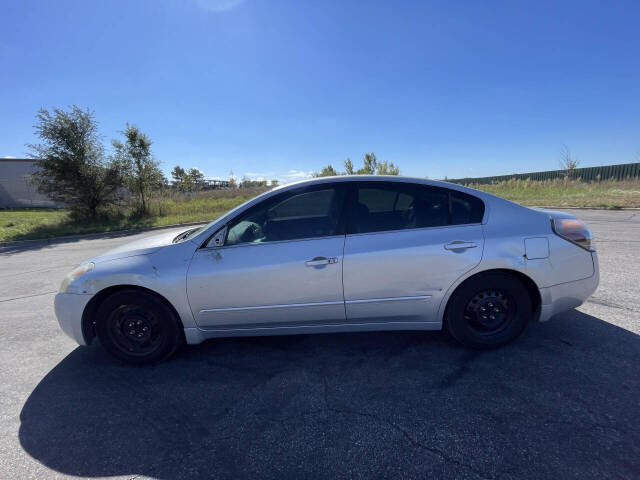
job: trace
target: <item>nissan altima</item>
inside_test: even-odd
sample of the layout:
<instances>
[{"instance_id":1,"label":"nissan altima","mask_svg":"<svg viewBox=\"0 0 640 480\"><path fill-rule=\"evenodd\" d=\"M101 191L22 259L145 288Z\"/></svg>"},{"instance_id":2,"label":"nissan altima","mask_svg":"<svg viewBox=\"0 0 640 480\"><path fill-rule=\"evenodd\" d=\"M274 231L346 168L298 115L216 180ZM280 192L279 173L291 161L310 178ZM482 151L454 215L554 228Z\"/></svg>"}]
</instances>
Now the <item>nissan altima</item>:
<instances>
[{"instance_id":1,"label":"nissan altima","mask_svg":"<svg viewBox=\"0 0 640 480\"><path fill-rule=\"evenodd\" d=\"M82 263L65 277L55 298L55 313L62 329L80 345L88 345L96 338L114 357L136 364L157 362L169 356L184 343L195 344L214 337L298 334L335 332L445 329L465 347L480 349L499 347L517 338L531 321L546 321L554 315L580 305L596 290L599 280L598 259L592 243L592 235L583 222L567 213L531 209L480 191L444 182L388 176L348 176L321 178L280 187L256 197L205 226L176 233L165 233L130 243Z\"/></svg>"}]
</instances>

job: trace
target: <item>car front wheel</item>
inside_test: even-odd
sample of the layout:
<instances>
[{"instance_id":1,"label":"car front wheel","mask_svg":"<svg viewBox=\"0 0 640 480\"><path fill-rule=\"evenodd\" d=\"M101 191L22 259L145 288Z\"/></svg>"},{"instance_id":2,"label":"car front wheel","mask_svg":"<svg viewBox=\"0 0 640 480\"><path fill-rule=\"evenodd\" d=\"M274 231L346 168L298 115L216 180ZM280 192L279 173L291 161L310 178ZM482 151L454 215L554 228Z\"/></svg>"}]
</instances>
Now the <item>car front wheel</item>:
<instances>
[{"instance_id":1,"label":"car front wheel","mask_svg":"<svg viewBox=\"0 0 640 480\"><path fill-rule=\"evenodd\" d=\"M532 317L532 304L528 291L518 278L510 274L499 272L488 272L471 278L460 285L451 298L448 305L445 317L446 328L454 338L467 347L481 349L495 348L511 342L523 332Z\"/></svg>"},{"instance_id":2,"label":"car front wheel","mask_svg":"<svg viewBox=\"0 0 640 480\"><path fill-rule=\"evenodd\" d=\"M183 342L184 333L180 322L171 308L160 299L149 293L137 290L123 290L113 294L103 301L97 312L97 335L104 348L115 357L128 363L139 364L155 363L164 359L173 353Z\"/></svg>"}]
</instances>

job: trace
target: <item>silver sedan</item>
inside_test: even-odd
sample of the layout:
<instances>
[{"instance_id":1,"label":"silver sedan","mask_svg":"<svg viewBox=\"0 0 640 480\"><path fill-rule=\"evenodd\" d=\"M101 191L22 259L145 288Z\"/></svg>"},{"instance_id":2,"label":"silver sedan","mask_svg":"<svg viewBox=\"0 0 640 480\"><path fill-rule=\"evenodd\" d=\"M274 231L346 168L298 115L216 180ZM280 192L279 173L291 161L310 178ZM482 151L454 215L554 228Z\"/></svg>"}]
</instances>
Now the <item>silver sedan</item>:
<instances>
[{"instance_id":1,"label":"silver sedan","mask_svg":"<svg viewBox=\"0 0 640 480\"><path fill-rule=\"evenodd\" d=\"M530 209L486 193L448 183L399 177L348 176L317 179L280 187L255 198L205 226L185 231L178 236L166 233L134 242L82 263L65 278L55 299L55 312L62 329L82 346L96 338L114 356L130 363L150 363L165 359L184 343L196 344L213 337L394 330L445 330L469 348L495 348L518 338L530 321L546 321L555 314L581 305L596 289L599 281L598 260L588 228L578 219L566 213Z\"/></svg>"}]
</instances>

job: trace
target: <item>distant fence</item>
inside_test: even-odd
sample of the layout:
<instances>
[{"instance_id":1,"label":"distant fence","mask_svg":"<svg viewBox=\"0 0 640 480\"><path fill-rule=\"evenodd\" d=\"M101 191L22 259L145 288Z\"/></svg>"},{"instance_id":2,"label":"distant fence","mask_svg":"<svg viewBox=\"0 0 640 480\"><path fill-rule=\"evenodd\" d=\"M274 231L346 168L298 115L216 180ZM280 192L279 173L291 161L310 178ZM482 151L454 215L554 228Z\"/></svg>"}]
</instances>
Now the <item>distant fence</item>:
<instances>
[{"instance_id":1,"label":"distant fence","mask_svg":"<svg viewBox=\"0 0 640 480\"><path fill-rule=\"evenodd\" d=\"M629 178L636 178L640 177L640 162L638 163L632 163L602 166L579 168L572 171L568 174L567 170L556 170L486 177L474 178L447 179L448 182L460 184L489 184L514 179L529 179L533 181L551 180L558 178L564 178L568 175L572 179L580 179L586 182L591 182L610 179L621 180Z\"/></svg>"}]
</instances>

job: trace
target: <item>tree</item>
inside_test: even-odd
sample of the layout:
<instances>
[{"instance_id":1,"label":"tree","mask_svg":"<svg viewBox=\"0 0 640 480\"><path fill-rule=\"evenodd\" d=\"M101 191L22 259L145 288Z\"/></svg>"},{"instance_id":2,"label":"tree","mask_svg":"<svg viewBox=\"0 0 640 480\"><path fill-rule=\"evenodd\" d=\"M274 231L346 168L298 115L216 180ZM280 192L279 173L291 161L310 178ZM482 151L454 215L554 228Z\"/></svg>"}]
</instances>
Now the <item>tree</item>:
<instances>
[{"instance_id":1,"label":"tree","mask_svg":"<svg viewBox=\"0 0 640 480\"><path fill-rule=\"evenodd\" d=\"M56 108L51 112L42 108L37 115L37 121L34 127L42 143L27 145L30 150L29 155L36 160L37 170L32 178L39 192L46 194L55 201L63 202L71 208L73 214L79 217L95 218L103 207L117 203L121 200L123 180L117 165L105 158L102 140L99 135L93 113L89 110L83 110L75 105L68 111Z\"/></svg>"},{"instance_id":2,"label":"tree","mask_svg":"<svg viewBox=\"0 0 640 480\"><path fill-rule=\"evenodd\" d=\"M148 198L151 191L159 188L167 182L159 167L159 163L154 160L151 151L151 142L148 137L135 126L127 123L125 130L121 132L125 138L124 144L116 139L112 141L115 151L115 160L120 167L130 191L136 195L140 204L140 211L143 215L148 213Z\"/></svg>"},{"instance_id":3,"label":"tree","mask_svg":"<svg viewBox=\"0 0 640 480\"><path fill-rule=\"evenodd\" d=\"M242 188L249 188L266 187L267 185L267 181L265 180L253 180L249 178L249 177L245 175L242 180L240 184L241 189Z\"/></svg>"},{"instance_id":4,"label":"tree","mask_svg":"<svg viewBox=\"0 0 640 480\"><path fill-rule=\"evenodd\" d=\"M320 172L317 172L313 173L313 177L319 177L336 176L340 174L334 169L332 165L327 165L327 166L323 168Z\"/></svg>"},{"instance_id":5,"label":"tree","mask_svg":"<svg viewBox=\"0 0 640 480\"><path fill-rule=\"evenodd\" d=\"M198 168L192 168L187 171L179 166L175 166L171 173L173 180L173 185L183 192L192 191L198 189L202 189L205 185L204 175Z\"/></svg>"},{"instance_id":6,"label":"tree","mask_svg":"<svg viewBox=\"0 0 640 480\"><path fill-rule=\"evenodd\" d=\"M363 158L363 162L364 164L363 168L357 171L358 174L363 174L374 175L376 172L377 164L377 160L375 155L372 151L371 153L366 153Z\"/></svg>"},{"instance_id":7,"label":"tree","mask_svg":"<svg viewBox=\"0 0 640 480\"><path fill-rule=\"evenodd\" d=\"M376 168L376 175L400 175L400 168L391 162L383 161L377 163Z\"/></svg>"},{"instance_id":8,"label":"tree","mask_svg":"<svg viewBox=\"0 0 640 480\"><path fill-rule=\"evenodd\" d=\"M180 166L175 166L171 173L172 179L172 183L174 187L183 192L191 191L192 189L191 179L188 174L186 170Z\"/></svg>"},{"instance_id":9,"label":"tree","mask_svg":"<svg viewBox=\"0 0 640 480\"><path fill-rule=\"evenodd\" d=\"M277 179L272 179L271 182L270 186L273 187L277 187L279 184L279 180Z\"/></svg>"},{"instance_id":10,"label":"tree","mask_svg":"<svg viewBox=\"0 0 640 480\"><path fill-rule=\"evenodd\" d=\"M347 175L353 175L354 173L354 169L353 164L349 157L348 156L344 163L346 176Z\"/></svg>"},{"instance_id":11,"label":"tree","mask_svg":"<svg viewBox=\"0 0 640 480\"><path fill-rule=\"evenodd\" d=\"M202 189L205 184L204 175L199 169L195 168L191 168L188 172L189 181L193 188L198 189Z\"/></svg>"},{"instance_id":12,"label":"tree","mask_svg":"<svg viewBox=\"0 0 640 480\"><path fill-rule=\"evenodd\" d=\"M565 170L565 176L571 176L577 168L579 164L579 160L577 158L573 157L569 148L564 143L560 151L560 163L561 169Z\"/></svg>"},{"instance_id":13,"label":"tree","mask_svg":"<svg viewBox=\"0 0 640 480\"><path fill-rule=\"evenodd\" d=\"M363 158L363 167L355 171L352 161L348 158L344 161L345 173L340 173L335 170L331 164L325 167L319 172L313 174L314 177L320 177L342 175L364 174L371 175L400 175L400 170L398 166L391 162L386 161L378 162L374 152L366 153Z\"/></svg>"},{"instance_id":14,"label":"tree","mask_svg":"<svg viewBox=\"0 0 640 480\"><path fill-rule=\"evenodd\" d=\"M171 174L172 177L174 182L178 182L181 181L186 173L184 169L180 166L176 166L172 169Z\"/></svg>"}]
</instances>

